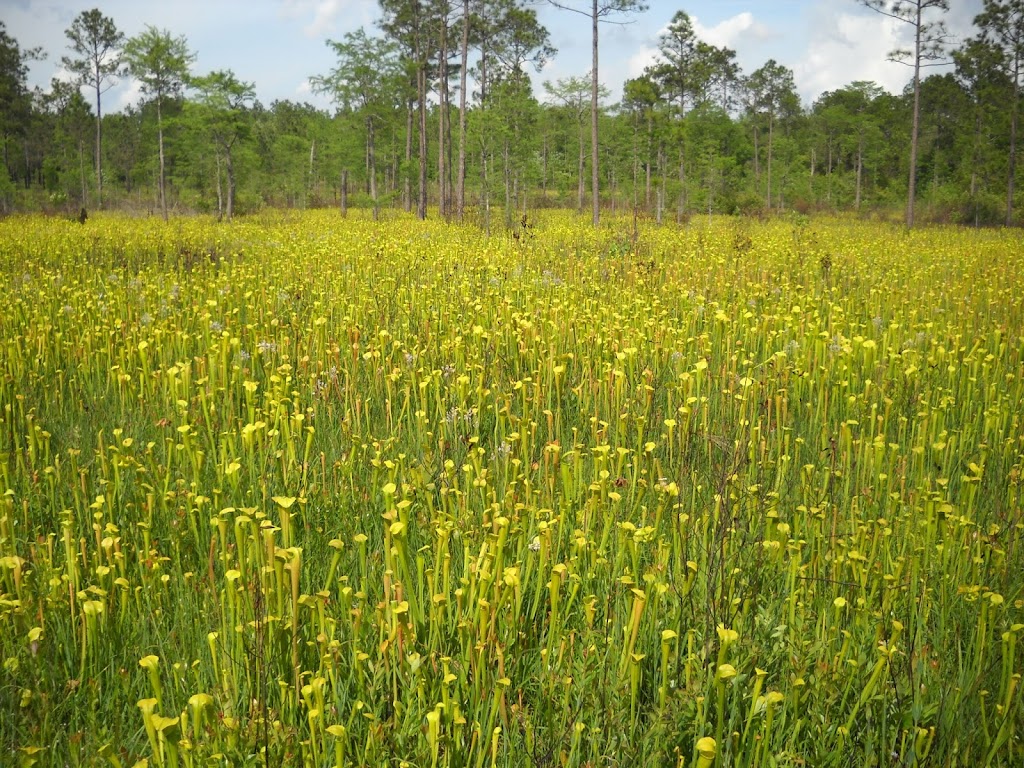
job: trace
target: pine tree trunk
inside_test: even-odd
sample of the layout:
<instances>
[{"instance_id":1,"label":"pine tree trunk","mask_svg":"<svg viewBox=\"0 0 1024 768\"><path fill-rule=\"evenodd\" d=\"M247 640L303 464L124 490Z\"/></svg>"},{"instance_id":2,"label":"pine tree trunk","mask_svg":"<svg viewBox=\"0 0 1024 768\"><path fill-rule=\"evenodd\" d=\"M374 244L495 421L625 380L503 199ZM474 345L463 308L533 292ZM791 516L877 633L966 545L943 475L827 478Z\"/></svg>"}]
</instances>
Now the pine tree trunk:
<instances>
[{"instance_id":1,"label":"pine tree trunk","mask_svg":"<svg viewBox=\"0 0 1024 768\"><path fill-rule=\"evenodd\" d=\"M96 124L95 160L97 193L97 207L102 209L102 156L101 152L102 142L101 111L101 92L99 83L97 81L96 88L96 105L97 109Z\"/></svg>"},{"instance_id":2,"label":"pine tree trunk","mask_svg":"<svg viewBox=\"0 0 1024 768\"><path fill-rule=\"evenodd\" d=\"M412 208L411 180L410 173L413 150L414 116L413 104L410 100L407 111L405 159L405 169L403 173L403 205L406 212L411 212Z\"/></svg>"},{"instance_id":3,"label":"pine tree trunk","mask_svg":"<svg viewBox=\"0 0 1024 768\"><path fill-rule=\"evenodd\" d=\"M82 140L80 137L78 148L80 172L81 202L83 208L87 203L87 189L85 172L84 167L84 149Z\"/></svg>"},{"instance_id":4,"label":"pine tree trunk","mask_svg":"<svg viewBox=\"0 0 1024 768\"><path fill-rule=\"evenodd\" d=\"M598 102L599 88L598 67L599 63L598 56L598 0L592 0L592 56L591 109L591 154L592 220L595 227L599 224L600 203L599 190L599 155L598 132Z\"/></svg>"},{"instance_id":5,"label":"pine tree trunk","mask_svg":"<svg viewBox=\"0 0 1024 768\"><path fill-rule=\"evenodd\" d=\"M760 181L760 170L759 147L759 129L755 123L753 134L754 144L754 151L753 155L755 176L755 182L758 188L759 187Z\"/></svg>"},{"instance_id":6,"label":"pine tree trunk","mask_svg":"<svg viewBox=\"0 0 1024 768\"><path fill-rule=\"evenodd\" d=\"M374 125L372 117L367 119L367 146L369 185L370 196L372 201L374 222L379 219L379 213L376 166Z\"/></svg>"},{"instance_id":7,"label":"pine tree trunk","mask_svg":"<svg viewBox=\"0 0 1024 768\"><path fill-rule=\"evenodd\" d=\"M165 157L162 126L161 101L158 97L156 101L158 137L159 155L159 192L161 212L164 221L168 221L165 184Z\"/></svg>"},{"instance_id":8,"label":"pine tree trunk","mask_svg":"<svg viewBox=\"0 0 1024 768\"><path fill-rule=\"evenodd\" d=\"M645 167L645 208L649 215L651 208L652 174L653 130L653 119L649 114L647 124L647 151Z\"/></svg>"},{"instance_id":9,"label":"pine tree trunk","mask_svg":"<svg viewBox=\"0 0 1024 768\"><path fill-rule=\"evenodd\" d=\"M466 104L467 76L468 60L470 7L469 0L463 0L463 22L461 46L460 91L459 118L459 148L456 187L456 214L458 221L462 221L464 217L465 201L466 153Z\"/></svg>"},{"instance_id":10,"label":"pine tree trunk","mask_svg":"<svg viewBox=\"0 0 1024 768\"><path fill-rule=\"evenodd\" d=\"M418 136L419 140L418 153L418 164L419 168L418 183L417 216L421 220L426 218L427 202L427 125L426 102L426 79L425 64L421 64L421 68L418 74L419 89L418 108Z\"/></svg>"},{"instance_id":11,"label":"pine tree trunk","mask_svg":"<svg viewBox=\"0 0 1024 768\"><path fill-rule=\"evenodd\" d=\"M228 144L225 154L225 167L227 184L226 217L229 222L232 221L235 195L235 181L231 148Z\"/></svg>"},{"instance_id":12,"label":"pine tree trunk","mask_svg":"<svg viewBox=\"0 0 1024 768\"><path fill-rule=\"evenodd\" d=\"M311 142L309 161L309 167L306 198L303 202L302 208L306 208L308 201L311 196L315 195L317 191L317 187L314 169L316 142L314 138Z\"/></svg>"},{"instance_id":13,"label":"pine tree trunk","mask_svg":"<svg viewBox=\"0 0 1024 768\"><path fill-rule=\"evenodd\" d=\"M1013 212L1015 189L1015 182L1017 159L1017 137L1019 120L1020 80L1020 69L1019 60L1015 59L1013 78L1013 99L1011 109L1010 136L1008 165L1007 206L1005 224L1008 227L1013 225Z\"/></svg>"},{"instance_id":14,"label":"pine tree trunk","mask_svg":"<svg viewBox=\"0 0 1024 768\"><path fill-rule=\"evenodd\" d=\"M579 146L578 169L578 209L581 215L584 209L585 195L585 160L584 137L584 129L582 119L580 125Z\"/></svg>"},{"instance_id":15,"label":"pine tree trunk","mask_svg":"<svg viewBox=\"0 0 1024 768\"><path fill-rule=\"evenodd\" d=\"M421 220L426 219L427 203L427 116L426 111L427 77L427 57L423 48L425 44L421 37L419 14L420 10L419 1L414 4L414 12L416 19L417 32L414 39L414 54L417 65L417 95L419 152L418 163L418 184L417 217Z\"/></svg>"},{"instance_id":16,"label":"pine tree trunk","mask_svg":"<svg viewBox=\"0 0 1024 768\"><path fill-rule=\"evenodd\" d=\"M766 170L767 182L766 206L769 211L772 206L772 164L773 142L773 115L769 114L769 129L767 153L767 166Z\"/></svg>"},{"instance_id":17,"label":"pine tree trunk","mask_svg":"<svg viewBox=\"0 0 1024 768\"><path fill-rule=\"evenodd\" d=\"M341 176L340 205L340 212L342 217L347 217L348 207L348 170L343 168Z\"/></svg>"},{"instance_id":18,"label":"pine tree trunk","mask_svg":"<svg viewBox=\"0 0 1024 768\"><path fill-rule=\"evenodd\" d=\"M921 3L918 2L916 11L914 73L913 80L914 93L910 161L908 188L908 197L906 213L906 225L908 229L914 227L918 145L920 114L920 73L922 52L921 45L922 28L921 23Z\"/></svg>"},{"instance_id":19,"label":"pine tree trunk","mask_svg":"<svg viewBox=\"0 0 1024 768\"><path fill-rule=\"evenodd\" d=\"M216 184L218 221L223 220L224 211L221 166L220 150L215 150Z\"/></svg>"},{"instance_id":20,"label":"pine tree trunk","mask_svg":"<svg viewBox=\"0 0 1024 768\"><path fill-rule=\"evenodd\" d=\"M447 218L449 214L448 206L447 173L446 133L445 126L448 107L448 73L447 60L448 56L447 41L448 26L446 13L442 13L440 24L440 37L438 97L438 185L439 213L442 218Z\"/></svg>"},{"instance_id":21,"label":"pine tree trunk","mask_svg":"<svg viewBox=\"0 0 1024 768\"><path fill-rule=\"evenodd\" d=\"M512 222L512 197L510 185L509 150L509 143L507 137L503 143L502 153L503 163L503 174L505 205L505 219L506 227L510 227Z\"/></svg>"},{"instance_id":22,"label":"pine tree trunk","mask_svg":"<svg viewBox=\"0 0 1024 768\"><path fill-rule=\"evenodd\" d=\"M833 160L833 147L830 137L828 144L827 178L826 191L826 198L830 206L832 202L832 182Z\"/></svg>"},{"instance_id":23,"label":"pine tree trunk","mask_svg":"<svg viewBox=\"0 0 1024 768\"><path fill-rule=\"evenodd\" d=\"M685 167L682 150L681 149L678 170L680 189L677 205L677 223L681 223L684 215L686 202L685 191L685 184L686 180L685 171Z\"/></svg>"},{"instance_id":24,"label":"pine tree trunk","mask_svg":"<svg viewBox=\"0 0 1024 768\"><path fill-rule=\"evenodd\" d=\"M808 197L813 205L815 201L814 188L814 181L816 169L816 149L812 145L810 152L810 168L808 194Z\"/></svg>"},{"instance_id":25,"label":"pine tree trunk","mask_svg":"<svg viewBox=\"0 0 1024 768\"><path fill-rule=\"evenodd\" d=\"M863 138L861 137L858 147L857 159L856 180L855 204L855 208L858 212L861 206L862 192L863 151Z\"/></svg>"}]
</instances>

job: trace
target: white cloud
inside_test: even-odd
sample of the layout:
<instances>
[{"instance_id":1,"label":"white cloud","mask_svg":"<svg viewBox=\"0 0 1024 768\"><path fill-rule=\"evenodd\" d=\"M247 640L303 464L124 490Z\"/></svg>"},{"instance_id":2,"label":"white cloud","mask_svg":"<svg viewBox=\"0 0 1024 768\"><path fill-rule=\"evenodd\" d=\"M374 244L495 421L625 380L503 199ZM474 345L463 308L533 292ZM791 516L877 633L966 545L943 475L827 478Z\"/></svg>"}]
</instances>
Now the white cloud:
<instances>
[{"instance_id":1,"label":"white cloud","mask_svg":"<svg viewBox=\"0 0 1024 768\"><path fill-rule=\"evenodd\" d=\"M354 29L356 20L363 25L370 23L375 16L377 5L375 0L284 0L280 13L286 18L306 20L312 17L303 27L303 31L308 38L322 38L336 34L341 30Z\"/></svg>"},{"instance_id":2,"label":"white cloud","mask_svg":"<svg viewBox=\"0 0 1024 768\"><path fill-rule=\"evenodd\" d=\"M653 65L658 59L659 53L657 47L649 46L644 45L628 59L627 70L629 78L635 78L640 76L647 67Z\"/></svg>"},{"instance_id":3,"label":"white cloud","mask_svg":"<svg viewBox=\"0 0 1024 768\"><path fill-rule=\"evenodd\" d=\"M760 22L749 12L741 12L710 27L703 25L697 17L691 16L695 34L699 40L720 47L740 49L761 43L774 37L774 33L764 24ZM643 73L644 69L657 61L659 54L657 42L642 44L628 59L627 66L629 77L638 77ZM657 31L656 41L668 32L667 24Z\"/></svg>"},{"instance_id":4,"label":"white cloud","mask_svg":"<svg viewBox=\"0 0 1024 768\"><path fill-rule=\"evenodd\" d=\"M752 13L745 11L726 19L711 27L704 26L697 17L692 17L695 32L700 39L715 46L736 49L744 43L759 42L769 39L773 36L772 31L764 24L756 20Z\"/></svg>"},{"instance_id":5,"label":"white cloud","mask_svg":"<svg viewBox=\"0 0 1024 768\"><path fill-rule=\"evenodd\" d=\"M896 49L906 49L912 46L912 25L864 9L835 13L834 0L819 0L808 12L809 28L813 31L804 51L793 66L798 89L808 103L825 91L838 89L854 81L873 81L895 95L901 93L912 77L912 70L906 65L888 60L889 54ZM981 9L983 0L959 0L951 5L951 11L941 16L952 36L951 47L977 32L973 28L973 18ZM922 74L926 76L943 72L943 68L929 69Z\"/></svg>"},{"instance_id":6,"label":"white cloud","mask_svg":"<svg viewBox=\"0 0 1024 768\"><path fill-rule=\"evenodd\" d=\"M70 83L75 80L75 76L68 69L63 66L59 66L57 70L52 75L52 79L65 83Z\"/></svg>"},{"instance_id":7,"label":"white cloud","mask_svg":"<svg viewBox=\"0 0 1024 768\"><path fill-rule=\"evenodd\" d=\"M887 60L889 53L903 44L906 25L896 20L876 14L868 15L841 13L820 16L815 29L816 34L809 42L806 50L794 66L795 78L802 96L809 101L826 91L838 89L856 80L873 81L892 93L900 93L910 77L909 69L904 65Z\"/></svg>"},{"instance_id":8,"label":"white cloud","mask_svg":"<svg viewBox=\"0 0 1024 768\"><path fill-rule=\"evenodd\" d=\"M119 90L117 105L116 110L119 111L127 107L140 103L143 96L141 89L141 82L131 77L128 81L122 82L122 86Z\"/></svg>"}]
</instances>

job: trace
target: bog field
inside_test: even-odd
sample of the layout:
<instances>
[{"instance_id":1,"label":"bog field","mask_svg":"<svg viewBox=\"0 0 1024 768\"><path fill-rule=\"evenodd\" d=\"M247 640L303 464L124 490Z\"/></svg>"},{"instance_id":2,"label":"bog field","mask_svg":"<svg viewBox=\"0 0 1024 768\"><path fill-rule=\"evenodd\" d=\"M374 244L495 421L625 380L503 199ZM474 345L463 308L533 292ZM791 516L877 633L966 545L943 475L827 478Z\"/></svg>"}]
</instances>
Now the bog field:
<instances>
[{"instance_id":1,"label":"bog field","mask_svg":"<svg viewBox=\"0 0 1024 768\"><path fill-rule=\"evenodd\" d=\"M849 220L696 219L681 228L610 219L599 231L566 214L539 215L505 234L396 216L384 222L326 212L243 219L228 225L203 220L10 218L0 229L0 765L180 768L207 766L611 767L618 766L1019 766L1024 764L1024 542L1024 247L1019 232L904 228Z\"/></svg>"}]
</instances>

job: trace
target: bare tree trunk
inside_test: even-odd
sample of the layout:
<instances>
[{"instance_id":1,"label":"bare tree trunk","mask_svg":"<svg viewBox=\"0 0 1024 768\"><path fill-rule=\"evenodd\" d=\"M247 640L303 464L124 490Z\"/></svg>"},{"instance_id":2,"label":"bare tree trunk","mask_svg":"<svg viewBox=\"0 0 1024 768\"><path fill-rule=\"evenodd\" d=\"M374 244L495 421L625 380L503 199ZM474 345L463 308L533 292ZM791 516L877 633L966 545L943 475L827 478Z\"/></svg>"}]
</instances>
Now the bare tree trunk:
<instances>
[{"instance_id":1,"label":"bare tree trunk","mask_svg":"<svg viewBox=\"0 0 1024 768\"><path fill-rule=\"evenodd\" d=\"M82 140L80 137L78 146L80 173L81 203L83 207L87 204L87 196L86 179L84 167L84 149Z\"/></svg>"},{"instance_id":2,"label":"bare tree trunk","mask_svg":"<svg viewBox=\"0 0 1024 768\"><path fill-rule=\"evenodd\" d=\"M95 160L97 192L97 207L102 209L102 156L101 149L102 145L101 100L101 91L99 82L96 83L96 106L97 110L96 119Z\"/></svg>"},{"instance_id":3,"label":"bare tree trunk","mask_svg":"<svg viewBox=\"0 0 1024 768\"><path fill-rule=\"evenodd\" d=\"M647 154L645 166L645 207L649 215L651 208L652 155L653 145L653 121L649 114L647 128Z\"/></svg>"},{"instance_id":4,"label":"bare tree trunk","mask_svg":"<svg viewBox=\"0 0 1024 768\"><path fill-rule=\"evenodd\" d=\"M375 147L375 136L373 120L372 117L367 119L367 150L369 170L369 189L373 207L373 217L374 221L378 220L379 216Z\"/></svg>"},{"instance_id":5,"label":"bare tree trunk","mask_svg":"<svg viewBox=\"0 0 1024 768\"><path fill-rule=\"evenodd\" d=\"M617 187L615 170L613 165L610 175L610 188L611 208L612 216L616 216L617 210L616 198L617 192Z\"/></svg>"},{"instance_id":6,"label":"bare tree trunk","mask_svg":"<svg viewBox=\"0 0 1024 768\"><path fill-rule=\"evenodd\" d=\"M922 33L921 18L922 9L919 1L916 10L914 72L913 82L914 92L910 162L908 188L908 198L906 212L906 225L908 229L914 227L916 188L916 179L920 114L920 73L922 52L921 47L921 37Z\"/></svg>"},{"instance_id":7,"label":"bare tree trunk","mask_svg":"<svg viewBox=\"0 0 1024 768\"><path fill-rule=\"evenodd\" d=\"M680 150L680 155L678 173L680 188L677 204L677 223L682 223L686 203L685 186L686 181L684 160L682 150Z\"/></svg>"},{"instance_id":8,"label":"bare tree trunk","mask_svg":"<svg viewBox=\"0 0 1024 768\"><path fill-rule=\"evenodd\" d=\"M348 207L348 170L343 168L341 176L340 208L341 216L343 217L347 217Z\"/></svg>"},{"instance_id":9,"label":"bare tree trunk","mask_svg":"<svg viewBox=\"0 0 1024 768\"><path fill-rule=\"evenodd\" d=\"M418 75L420 96L418 106L418 117L419 121L418 132L419 138L418 157L419 167L417 213L417 217L422 220L426 218L427 202L427 118L426 109L426 72L421 69Z\"/></svg>"},{"instance_id":10,"label":"bare tree trunk","mask_svg":"<svg viewBox=\"0 0 1024 768\"><path fill-rule=\"evenodd\" d=\"M753 134L754 142L754 150L753 157L754 161L755 181L757 186L759 186L760 180L759 140L759 129L755 123Z\"/></svg>"},{"instance_id":11,"label":"bare tree trunk","mask_svg":"<svg viewBox=\"0 0 1024 768\"><path fill-rule=\"evenodd\" d=\"M600 203L599 190L599 163L598 118L599 73L598 46L598 0L592 0L592 56L591 109L591 158L592 166L591 170L592 192L592 220L595 227L599 224Z\"/></svg>"},{"instance_id":12,"label":"bare tree trunk","mask_svg":"<svg viewBox=\"0 0 1024 768\"><path fill-rule=\"evenodd\" d=\"M637 214L638 200L639 192L638 188L639 178L639 154L636 133L634 133L633 159L632 168L632 204L634 240L636 236Z\"/></svg>"},{"instance_id":13,"label":"bare tree trunk","mask_svg":"<svg viewBox=\"0 0 1024 768\"><path fill-rule=\"evenodd\" d=\"M833 147L830 137L828 144L827 178L826 193L826 198L830 206L832 202L832 182L833 160Z\"/></svg>"},{"instance_id":14,"label":"bare tree trunk","mask_svg":"<svg viewBox=\"0 0 1024 768\"><path fill-rule=\"evenodd\" d=\"M810 169L809 180L808 197L812 204L816 203L814 191L814 181L816 169L816 150L814 146L812 146L810 152Z\"/></svg>"},{"instance_id":15,"label":"bare tree trunk","mask_svg":"<svg viewBox=\"0 0 1024 768\"><path fill-rule=\"evenodd\" d=\"M455 196L453 151L450 89L446 87L446 106L443 114L445 133L446 171L445 178L446 200L446 206L449 220L455 211Z\"/></svg>"},{"instance_id":16,"label":"bare tree trunk","mask_svg":"<svg viewBox=\"0 0 1024 768\"><path fill-rule=\"evenodd\" d=\"M414 54L417 65L417 95L419 152L418 163L418 184L417 217L422 220L426 218L427 200L427 129L426 96L427 89L426 74L426 55L423 49L424 44L419 27L419 18L420 6L418 0L414 4L414 13L416 17L417 31L414 40Z\"/></svg>"},{"instance_id":17,"label":"bare tree trunk","mask_svg":"<svg viewBox=\"0 0 1024 768\"><path fill-rule=\"evenodd\" d=\"M543 138L542 161L542 191L545 204L547 204L548 178L548 166L549 152L548 145L549 137L546 131Z\"/></svg>"},{"instance_id":18,"label":"bare tree trunk","mask_svg":"<svg viewBox=\"0 0 1024 768\"><path fill-rule=\"evenodd\" d=\"M468 0L463 0L463 22L461 46L460 91L459 118L459 149L456 188L456 213L458 221L462 221L464 216L465 202L466 150L466 127L467 79L469 36L470 4Z\"/></svg>"},{"instance_id":19,"label":"bare tree trunk","mask_svg":"<svg viewBox=\"0 0 1024 768\"><path fill-rule=\"evenodd\" d=\"M503 143L502 151L503 165L503 174L505 205L505 221L506 227L510 227L512 222L512 196L510 186L509 149L509 143L507 137Z\"/></svg>"},{"instance_id":20,"label":"bare tree trunk","mask_svg":"<svg viewBox=\"0 0 1024 768\"><path fill-rule=\"evenodd\" d=\"M439 57L438 106L438 188L439 212L441 217L446 219L449 215L448 204L446 163L447 163L445 122L446 123L448 91L447 40L448 23L446 9L441 14L439 39L440 43Z\"/></svg>"},{"instance_id":21,"label":"bare tree trunk","mask_svg":"<svg viewBox=\"0 0 1024 768\"><path fill-rule=\"evenodd\" d=\"M1015 182L1017 159L1017 138L1019 119L1020 81L1019 62L1015 59L1013 79L1013 102L1011 110L1009 153L1008 163L1007 208L1005 222L1006 227L1012 226L1015 189Z\"/></svg>"},{"instance_id":22,"label":"bare tree trunk","mask_svg":"<svg viewBox=\"0 0 1024 768\"><path fill-rule=\"evenodd\" d=\"M221 160L219 151L215 150L216 182L218 221L222 220L224 215L224 206L221 169Z\"/></svg>"},{"instance_id":23,"label":"bare tree trunk","mask_svg":"<svg viewBox=\"0 0 1024 768\"><path fill-rule=\"evenodd\" d=\"M667 179L667 175L665 169L665 159L664 146L660 143L658 149L657 160L660 182L657 194L656 209L656 222L660 225L663 221L663 216Z\"/></svg>"},{"instance_id":24,"label":"bare tree trunk","mask_svg":"<svg viewBox=\"0 0 1024 768\"><path fill-rule=\"evenodd\" d=\"M226 217L229 222L233 219L233 214L235 191L235 182L231 149L230 145L226 148L225 157L225 167L227 184Z\"/></svg>"},{"instance_id":25,"label":"bare tree trunk","mask_svg":"<svg viewBox=\"0 0 1024 768\"><path fill-rule=\"evenodd\" d=\"M578 209L581 215L584 209L585 189L584 175L585 169L584 130L583 124L581 119L580 126L579 147L578 170Z\"/></svg>"},{"instance_id":26,"label":"bare tree trunk","mask_svg":"<svg viewBox=\"0 0 1024 768\"><path fill-rule=\"evenodd\" d=\"M767 192L766 197L767 203L766 207L770 210L772 206L772 162L773 140L773 116L769 113L769 129L767 155L767 167L766 171L767 179Z\"/></svg>"},{"instance_id":27,"label":"bare tree trunk","mask_svg":"<svg viewBox=\"0 0 1024 768\"><path fill-rule=\"evenodd\" d=\"M410 172L413 150L414 112L411 100L408 104L407 116L405 158L406 163L405 170L403 174L403 205L406 212L411 212L412 208L412 201Z\"/></svg>"},{"instance_id":28,"label":"bare tree trunk","mask_svg":"<svg viewBox=\"0 0 1024 768\"><path fill-rule=\"evenodd\" d=\"M159 180L158 178L160 203L162 217L165 222L168 220L165 185L165 157L162 126L161 98L157 98L156 103L159 153Z\"/></svg>"},{"instance_id":29,"label":"bare tree trunk","mask_svg":"<svg viewBox=\"0 0 1024 768\"><path fill-rule=\"evenodd\" d=\"M862 192L863 149L863 137L861 137L858 146L857 160L856 177L855 209L859 211L861 206Z\"/></svg>"},{"instance_id":30,"label":"bare tree trunk","mask_svg":"<svg viewBox=\"0 0 1024 768\"><path fill-rule=\"evenodd\" d=\"M315 155L316 143L314 138L311 142L309 161L309 170L308 179L306 200L303 201L303 208L306 208L310 196L316 194L316 182L314 172Z\"/></svg>"}]
</instances>

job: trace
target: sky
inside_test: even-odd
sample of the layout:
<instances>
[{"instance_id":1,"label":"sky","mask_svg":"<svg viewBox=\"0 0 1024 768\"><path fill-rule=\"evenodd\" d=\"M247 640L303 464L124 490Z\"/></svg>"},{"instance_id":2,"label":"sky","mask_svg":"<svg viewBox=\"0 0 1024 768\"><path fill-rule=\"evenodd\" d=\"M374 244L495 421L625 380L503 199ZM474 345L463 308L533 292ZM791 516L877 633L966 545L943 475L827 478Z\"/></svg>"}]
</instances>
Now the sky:
<instances>
[{"instance_id":1,"label":"sky","mask_svg":"<svg viewBox=\"0 0 1024 768\"><path fill-rule=\"evenodd\" d=\"M0 19L22 48L42 47L48 58L31 66L30 85L47 89L52 77L67 77L59 62L68 52L65 31L80 12L97 7L129 37L142 31L147 24L184 36L197 57L194 74L229 68L242 80L254 83L258 98L265 104L283 98L329 108L327 97L310 92L309 77L331 71L335 60L326 43L362 26L372 28L379 16L376 0L47 0L0 0ZM911 27L867 10L855 0L651 0L647 11L628 18L630 23L601 26L599 78L610 89L612 103L620 97L623 81L639 75L657 56L658 39L677 10L685 10L693 20L698 36L706 42L735 49L742 70L749 74L771 58L793 70L799 95L808 107L822 93L858 80L869 80L894 93L900 92L911 78L909 67L886 60L888 52L911 41ZM590 34L588 18L538 2L536 6L559 54L539 73L531 73L539 96L543 81L590 73ZM972 22L983 0L951 0L946 22L958 41L974 34ZM138 86L127 78L104 96L104 112L118 110L139 101ZM586 0L565 0L587 8Z\"/></svg>"}]
</instances>

